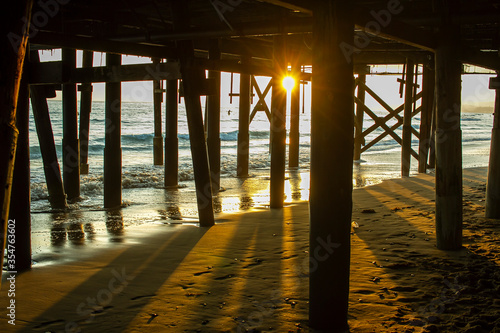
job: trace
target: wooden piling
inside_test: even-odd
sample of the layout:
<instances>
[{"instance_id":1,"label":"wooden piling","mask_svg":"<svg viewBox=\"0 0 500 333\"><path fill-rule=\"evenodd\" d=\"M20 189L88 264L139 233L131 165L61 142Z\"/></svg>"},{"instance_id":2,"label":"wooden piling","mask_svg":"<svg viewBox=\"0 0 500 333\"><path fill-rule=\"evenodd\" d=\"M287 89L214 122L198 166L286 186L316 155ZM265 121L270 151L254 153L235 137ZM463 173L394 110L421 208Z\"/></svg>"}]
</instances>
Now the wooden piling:
<instances>
[{"instance_id":1,"label":"wooden piling","mask_svg":"<svg viewBox=\"0 0 500 333\"><path fill-rule=\"evenodd\" d=\"M326 0L315 4L313 18L313 30L311 144L310 225L309 276L309 325L312 329L333 332L348 332L347 318L349 293L350 243L352 200L352 170L354 135L354 81L352 59L343 53L339 45L353 45L354 20L350 1Z\"/></svg>"},{"instance_id":2,"label":"wooden piling","mask_svg":"<svg viewBox=\"0 0 500 333\"><path fill-rule=\"evenodd\" d=\"M214 94L207 96L207 123L208 127L207 140L209 160L211 174L212 190L214 195L218 194L220 187L220 163L221 150L220 127L220 114L221 110L220 106L221 92L221 73L218 71L209 70L208 73L208 78L212 83L214 87ZM221 60L221 53L218 39L214 39L209 41L209 60Z\"/></svg>"},{"instance_id":3,"label":"wooden piling","mask_svg":"<svg viewBox=\"0 0 500 333\"><path fill-rule=\"evenodd\" d=\"M15 251L8 254L15 253L15 268L11 270L20 272L31 269L31 233L30 194L30 167L29 144L29 90L26 75L23 75L19 92L19 96L16 117L16 126L19 131L15 160L16 162L13 177L12 197L16 199L10 202L10 220L15 221L15 244Z\"/></svg>"},{"instance_id":4,"label":"wooden piling","mask_svg":"<svg viewBox=\"0 0 500 333\"><path fill-rule=\"evenodd\" d=\"M92 105L92 83L81 83L80 108L80 126L79 130L80 150L80 174L89 174L88 153L89 139L90 121L90 117ZM83 51L82 62L82 68L91 68L93 65L93 51Z\"/></svg>"},{"instance_id":5,"label":"wooden piling","mask_svg":"<svg viewBox=\"0 0 500 333\"><path fill-rule=\"evenodd\" d=\"M45 97L45 90L43 86L31 86L30 89L32 107L37 134L43 161L43 165L47 188L49 196L49 201L53 209L63 209L67 207L66 196L64 189L59 162L57 156L52 128L47 101Z\"/></svg>"},{"instance_id":6,"label":"wooden piling","mask_svg":"<svg viewBox=\"0 0 500 333\"><path fill-rule=\"evenodd\" d=\"M33 115L41 153L43 162L44 171L50 204L53 209L63 209L67 207L66 197L59 163L57 154L46 95L46 87L37 85L30 85L30 93ZM31 52L31 62L38 63L39 59L38 51Z\"/></svg>"},{"instance_id":7,"label":"wooden piling","mask_svg":"<svg viewBox=\"0 0 500 333\"><path fill-rule=\"evenodd\" d=\"M301 66L297 64L292 64L292 76L296 82L291 92L290 104L290 123L289 146L289 167L294 168L299 167L300 136L300 78Z\"/></svg>"},{"instance_id":8,"label":"wooden piling","mask_svg":"<svg viewBox=\"0 0 500 333\"><path fill-rule=\"evenodd\" d=\"M177 41L177 46L179 57L181 75L183 80L184 96L191 148L199 217L200 227L211 227L215 224L214 216L210 172L207 148L205 137L200 98L202 90L202 83L205 79L205 75L204 71L194 65L194 49L192 41L182 41ZM174 20L174 29L186 29L189 25L188 1L182 2L172 2L171 4Z\"/></svg>"},{"instance_id":9,"label":"wooden piling","mask_svg":"<svg viewBox=\"0 0 500 333\"><path fill-rule=\"evenodd\" d=\"M445 13L443 23L441 27L439 42L435 54L437 122L436 131L436 228L437 248L444 250L459 250L462 246L462 148L460 122L461 102L461 76L462 64L456 57L458 53L457 47L459 43L457 33L459 28L450 21L453 16L450 10L455 9L455 3L450 1L444 1L445 7Z\"/></svg>"},{"instance_id":10,"label":"wooden piling","mask_svg":"<svg viewBox=\"0 0 500 333\"><path fill-rule=\"evenodd\" d=\"M494 120L492 132L490 154L488 172L488 176L486 192L486 210L485 217L490 218L500 219L500 142L500 90L497 86L495 89L495 95ZM499 83L499 75L495 78ZM491 84L489 88L493 88Z\"/></svg>"},{"instance_id":11,"label":"wooden piling","mask_svg":"<svg viewBox=\"0 0 500 333\"><path fill-rule=\"evenodd\" d=\"M282 81L287 72L285 41L285 36L274 36L274 53L273 60L275 73L272 79L271 116L271 130L270 136L271 142L270 146L271 154L270 187L270 208L282 208L284 201L284 189L286 154L286 91L283 86Z\"/></svg>"},{"instance_id":12,"label":"wooden piling","mask_svg":"<svg viewBox=\"0 0 500 333\"><path fill-rule=\"evenodd\" d=\"M366 81L366 74L361 72L358 76L358 82L362 83L357 85L357 97L361 103L356 104L355 125L355 132L354 155L354 160L357 161L361 159L361 149L364 142L363 132L363 128L364 108L361 106L365 104L366 91L365 87Z\"/></svg>"},{"instance_id":13,"label":"wooden piling","mask_svg":"<svg viewBox=\"0 0 500 333\"><path fill-rule=\"evenodd\" d=\"M178 186L178 80L166 80L166 100L165 105L166 113L165 128L166 132L165 135L165 187L174 187Z\"/></svg>"},{"instance_id":14,"label":"wooden piling","mask_svg":"<svg viewBox=\"0 0 500 333\"><path fill-rule=\"evenodd\" d=\"M423 68L422 96L420 129L419 148L419 156L418 173L426 173L427 169L431 138L430 132L431 130L432 118L434 105L435 77L434 70L424 65ZM435 149L431 149L432 153Z\"/></svg>"},{"instance_id":15,"label":"wooden piling","mask_svg":"<svg viewBox=\"0 0 500 333\"><path fill-rule=\"evenodd\" d=\"M0 40L2 52L0 52L0 72L3 78L0 82L0 122L0 155L0 221L0 248L2 255L0 255L0 267L3 267L3 262L7 236L9 211L18 133L15 125L18 96L28 38L29 24L31 17L32 0L12 1L4 3L1 16L2 20L0 27ZM15 43L11 38L12 34L18 38ZM14 269L8 265L9 270Z\"/></svg>"},{"instance_id":16,"label":"wooden piling","mask_svg":"<svg viewBox=\"0 0 500 333\"><path fill-rule=\"evenodd\" d=\"M62 145L63 149L63 179L65 192L69 200L73 200L80 197L80 170L79 151L78 128L77 93L77 88L75 83L63 84L62 88L63 98L63 141ZM76 66L76 50L64 48L62 50L63 74L65 80L69 80L72 71Z\"/></svg>"},{"instance_id":17,"label":"wooden piling","mask_svg":"<svg viewBox=\"0 0 500 333\"><path fill-rule=\"evenodd\" d=\"M121 206L122 196L122 160L121 137L121 82L105 83L105 137L104 160L104 208L115 208ZM121 55L108 53L106 56L106 65L111 71L114 66L121 66Z\"/></svg>"},{"instance_id":18,"label":"wooden piling","mask_svg":"<svg viewBox=\"0 0 500 333\"><path fill-rule=\"evenodd\" d=\"M153 150L153 155L154 165L163 165L163 144L162 121L162 110L161 106L163 98L163 92L161 88L161 81L157 80L153 80L154 118L154 127ZM157 65L160 63L160 59L154 57L153 63Z\"/></svg>"},{"instance_id":19,"label":"wooden piling","mask_svg":"<svg viewBox=\"0 0 500 333\"><path fill-rule=\"evenodd\" d=\"M415 65L414 61L410 58L408 58L406 64L405 98L404 107L404 113L402 135L402 154L401 163L402 173L402 177L408 177L410 173L411 157L411 151L412 147L411 143L412 139L412 114L413 110L414 76L414 71Z\"/></svg>"},{"instance_id":20,"label":"wooden piling","mask_svg":"<svg viewBox=\"0 0 500 333\"><path fill-rule=\"evenodd\" d=\"M239 109L238 143L237 144L237 177L247 177L249 168L249 139L250 110L251 104L250 100L251 90L251 78L249 74L241 73L240 76ZM248 63L248 59L243 59L241 63Z\"/></svg>"}]
</instances>

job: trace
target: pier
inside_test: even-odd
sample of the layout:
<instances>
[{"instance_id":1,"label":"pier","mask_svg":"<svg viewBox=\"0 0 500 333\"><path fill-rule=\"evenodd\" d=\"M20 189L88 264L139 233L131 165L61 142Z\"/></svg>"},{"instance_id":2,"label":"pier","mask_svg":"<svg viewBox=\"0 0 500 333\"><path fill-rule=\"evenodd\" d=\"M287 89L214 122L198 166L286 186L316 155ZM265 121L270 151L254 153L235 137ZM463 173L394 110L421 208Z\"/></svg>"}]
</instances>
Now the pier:
<instances>
[{"instance_id":1,"label":"pier","mask_svg":"<svg viewBox=\"0 0 500 333\"><path fill-rule=\"evenodd\" d=\"M347 332L352 210L352 168L369 149L388 136L401 145L401 177L409 177L412 163L417 163L420 174L435 167L436 246L440 250L460 250L463 244L462 141L460 124L462 64L470 64L498 72L500 68L498 37L499 7L494 2L477 2L464 8L450 0L438 1L320 1L280 0L200 1L196 0L143 2L63 0L40 1L20 0L7 3L2 15L0 134L0 186L2 250L6 248L8 216L17 215L18 271L31 268L28 119L30 98L42 152L50 204L53 209L62 209L80 197L80 176L93 167L88 161L89 131L93 83L105 83L104 207L109 210L122 206L121 82L150 81L154 97L154 138L152 143L152 163L165 166L165 189L178 187L178 106L181 95L187 114L200 228L216 228L212 198L220 191L221 150L220 129L221 95L227 94L238 99L239 118L236 177L248 178L251 155L249 126L257 112L265 112L269 120L270 142L270 210L283 210L286 161L291 169L299 168L300 120L301 88L311 84L310 216L309 255L317 264L309 270L309 326L317 330ZM499 77L490 81L490 88L496 90L495 116L488 178L486 216L500 219L499 166ZM375 65L402 65L400 94L405 97L402 106L393 108L365 82ZM47 102L57 89L62 91L63 133L63 158L60 166L57 158ZM239 93L228 92L221 89L221 72L239 74ZM62 49L62 61L39 62L38 50ZM334 247L324 261L315 259L315 249L324 244L326 235ZM150 64L122 65L122 54L152 58ZM287 92L282 81L289 76L295 80L290 92L290 128L286 128ZM387 114L381 118L366 103L367 96L374 99ZM106 53L105 67L92 63L93 51ZM259 87L256 76L270 77L268 87ZM368 143L367 136L378 128L384 132ZM82 67L77 67L77 50L84 50ZM369 117L375 124L365 129L364 122ZM77 104L77 91L81 91L80 108ZM201 104L201 96L206 96L206 105ZM418 147L411 146L414 139L419 141ZM266 96L271 96L270 106L266 102ZM253 98L259 102L251 109ZM415 127L415 116L421 119Z\"/></svg>"}]
</instances>

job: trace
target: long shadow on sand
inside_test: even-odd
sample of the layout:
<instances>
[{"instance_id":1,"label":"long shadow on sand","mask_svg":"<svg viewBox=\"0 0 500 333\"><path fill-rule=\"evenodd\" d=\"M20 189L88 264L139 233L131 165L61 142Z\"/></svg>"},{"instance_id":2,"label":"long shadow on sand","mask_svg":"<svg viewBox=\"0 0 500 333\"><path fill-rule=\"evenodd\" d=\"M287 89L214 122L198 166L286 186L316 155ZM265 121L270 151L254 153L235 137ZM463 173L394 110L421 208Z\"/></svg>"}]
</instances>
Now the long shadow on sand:
<instances>
[{"instance_id":1,"label":"long shadow on sand","mask_svg":"<svg viewBox=\"0 0 500 333\"><path fill-rule=\"evenodd\" d=\"M103 258L86 260L72 264L75 268L75 279L80 271L90 270L95 272L84 281L73 286L71 290L61 289L65 292L57 302L32 321L23 329L18 332L48 331L53 332L119 332L125 329L147 303L150 297L154 296L159 289L209 229L199 228L188 226L179 226L175 232L166 232L145 237L142 241L148 245L134 244L115 256L107 256L103 254ZM61 276L52 273L52 278L57 280L71 279L71 272L62 272ZM56 299L60 295L55 293L52 299ZM59 268L55 267L54 272Z\"/></svg>"},{"instance_id":2,"label":"long shadow on sand","mask_svg":"<svg viewBox=\"0 0 500 333\"><path fill-rule=\"evenodd\" d=\"M407 329L428 332L489 332L500 327L499 315L500 311L499 293L500 281L500 268L498 264L498 255L492 254L492 247L499 237L479 238L477 243L472 241L475 230L492 234L499 231L498 224L492 224L482 217L484 213L479 206L464 205L464 243L466 247L458 251L440 251L435 247L434 218L434 204L424 199L433 196L433 182L417 178L410 178L403 181L393 181L359 191L352 219L359 220L360 228L356 229L354 238L358 237L363 242L354 244L372 252L376 259L371 265L370 276L365 276L369 287L351 291L351 299L360 300L372 297L373 303L382 308L386 307L386 316L380 331L389 330L395 324L406 325ZM380 202L371 214L365 214L370 207L365 207L364 202L376 202ZM473 173L468 173L472 181L476 180ZM387 198L397 198L399 202L394 201Z\"/></svg>"}]
</instances>

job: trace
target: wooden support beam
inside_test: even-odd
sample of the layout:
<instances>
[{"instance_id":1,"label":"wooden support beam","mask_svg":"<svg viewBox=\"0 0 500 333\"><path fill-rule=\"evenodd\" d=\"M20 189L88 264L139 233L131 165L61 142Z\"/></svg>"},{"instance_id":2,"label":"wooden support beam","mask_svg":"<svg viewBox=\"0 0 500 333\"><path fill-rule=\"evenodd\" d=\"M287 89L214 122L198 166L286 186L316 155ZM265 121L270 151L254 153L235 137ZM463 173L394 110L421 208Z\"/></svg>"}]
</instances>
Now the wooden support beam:
<instances>
[{"instance_id":1,"label":"wooden support beam","mask_svg":"<svg viewBox=\"0 0 500 333\"><path fill-rule=\"evenodd\" d=\"M264 2L268 3L298 12L300 12L308 14L312 14L312 10L310 7L310 3L302 0L290 0L286 1L278 0L262 0L262 2Z\"/></svg>"},{"instance_id":2,"label":"wooden support beam","mask_svg":"<svg viewBox=\"0 0 500 333\"><path fill-rule=\"evenodd\" d=\"M30 167L29 144L29 91L27 79L27 75L23 75L19 92L19 96L16 117L16 126L19 131L15 160L16 164L14 171L13 178L12 197L16 199L10 202L10 220L15 221L15 232L14 243L11 242L11 238L7 244L14 245L15 251L8 251L9 259L11 254L15 254L15 268L8 270L20 272L31 269L31 243L30 184Z\"/></svg>"},{"instance_id":3,"label":"wooden support beam","mask_svg":"<svg viewBox=\"0 0 500 333\"><path fill-rule=\"evenodd\" d=\"M237 151L237 177L247 177L249 173L249 141L250 139L249 134L251 94L251 78L249 74L240 74L239 112L238 140ZM242 59L243 64L248 61L248 59Z\"/></svg>"},{"instance_id":4,"label":"wooden support beam","mask_svg":"<svg viewBox=\"0 0 500 333\"><path fill-rule=\"evenodd\" d=\"M31 86L30 89L32 108L41 153L43 162L44 173L45 175L50 204L53 209L63 209L67 207L66 196L64 189L60 167L58 160L53 133L47 101L45 95L45 90L43 86Z\"/></svg>"},{"instance_id":5,"label":"wooden support beam","mask_svg":"<svg viewBox=\"0 0 500 333\"><path fill-rule=\"evenodd\" d=\"M255 89L258 99L257 103L253 109L250 116L250 123L252 122L255 116L258 111L264 111L269 121L271 121L271 112L268 107L265 99L272 87L272 80L270 80L264 91L265 92L261 92L260 88L255 78L256 77L252 75L251 77L253 90L254 89Z\"/></svg>"},{"instance_id":6,"label":"wooden support beam","mask_svg":"<svg viewBox=\"0 0 500 333\"><path fill-rule=\"evenodd\" d=\"M356 104L355 125L355 134L354 153L354 157L353 157L355 161L359 161L361 158L361 150L363 143L364 145L363 127L364 109L358 104ZM364 106L366 93L365 87L366 85L366 73L360 73L358 77L357 81L362 83L357 85L357 97Z\"/></svg>"},{"instance_id":7,"label":"wooden support beam","mask_svg":"<svg viewBox=\"0 0 500 333\"><path fill-rule=\"evenodd\" d=\"M492 132L490 153L486 194L486 210L485 217L490 218L500 219L500 144L500 87L496 86L495 91L494 122ZM495 80L499 81L499 75ZM490 82L490 88L493 88L491 84Z\"/></svg>"},{"instance_id":8,"label":"wooden support beam","mask_svg":"<svg viewBox=\"0 0 500 333\"><path fill-rule=\"evenodd\" d=\"M154 128L153 149L153 153L154 165L163 165L163 144L162 121L162 108L163 92L161 88L161 81L157 79L153 80L154 118ZM153 65L157 67L160 63L160 59L154 57L153 61Z\"/></svg>"},{"instance_id":9,"label":"wooden support beam","mask_svg":"<svg viewBox=\"0 0 500 333\"><path fill-rule=\"evenodd\" d=\"M419 151L419 160L418 169L419 173L426 173L428 164L428 159L430 147L431 135L431 127L434 104L435 80L435 75L434 70L424 65L423 70L422 105L420 128Z\"/></svg>"},{"instance_id":10,"label":"wooden support beam","mask_svg":"<svg viewBox=\"0 0 500 333\"><path fill-rule=\"evenodd\" d=\"M356 7L355 21L356 27L361 29L367 33L374 34L378 37L382 37L422 49L429 51L433 51L436 46L436 38L435 34L405 23L399 20L397 15L403 11L404 7L399 1L389 1L386 8L382 8L375 10L373 8L358 6ZM365 43L369 43L371 39L370 35L366 34L361 40Z\"/></svg>"},{"instance_id":11,"label":"wooden support beam","mask_svg":"<svg viewBox=\"0 0 500 333\"><path fill-rule=\"evenodd\" d=\"M90 124L90 115L92 107L92 83L85 83L81 85L80 106L80 126L79 130L80 150L80 174L89 174L88 153L89 136ZM89 51L83 51L82 62L82 68L89 68L93 67L93 52Z\"/></svg>"},{"instance_id":12,"label":"wooden support beam","mask_svg":"<svg viewBox=\"0 0 500 333\"><path fill-rule=\"evenodd\" d=\"M31 42L34 44L57 48L58 47L72 48L86 50L90 51L132 55L149 57L168 58L176 58L176 50L168 47L128 42L116 41L88 36L75 35L44 31L38 31Z\"/></svg>"},{"instance_id":13,"label":"wooden support beam","mask_svg":"<svg viewBox=\"0 0 500 333\"><path fill-rule=\"evenodd\" d=\"M439 35L439 44L437 48L435 57L436 65L436 92L437 114L436 141L436 234L438 249L447 250L459 250L462 246L462 221L463 217L462 196L462 135L460 125L461 101L461 76L462 64L457 58L457 48L460 44L458 38L459 27L450 23L450 19L453 15L453 11L458 9L455 2L448 0L443 2L443 20Z\"/></svg>"},{"instance_id":14,"label":"wooden support beam","mask_svg":"<svg viewBox=\"0 0 500 333\"><path fill-rule=\"evenodd\" d=\"M80 170L79 151L78 128L77 93L76 83L63 84L62 90L63 96L63 141L62 145L63 149L63 176L65 192L69 200L74 200L80 198ZM63 76L70 77L72 71L76 66L76 49L62 49Z\"/></svg>"},{"instance_id":15,"label":"wooden support beam","mask_svg":"<svg viewBox=\"0 0 500 333\"><path fill-rule=\"evenodd\" d=\"M45 84L84 83L92 83L109 82L113 83L125 81L144 81L157 80L180 79L179 63L175 62L152 64L121 65L113 67L113 71L108 66L76 68L69 71L69 73L63 74L63 70L60 62L44 62L46 63L34 64L30 71L30 84Z\"/></svg>"},{"instance_id":16,"label":"wooden support beam","mask_svg":"<svg viewBox=\"0 0 500 333\"><path fill-rule=\"evenodd\" d=\"M414 90L414 74L415 64L411 58L408 58L406 65L405 96L404 111L403 123L402 140L402 148L401 163L402 177L408 177L410 173L411 156L412 126L412 115L414 100L413 96Z\"/></svg>"},{"instance_id":17,"label":"wooden support beam","mask_svg":"<svg viewBox=\"0 0 500 333\"><path fill-rule=\"evenodd\" d=\"M106 83L105 90L105 137L104 160L104 208L116 208L121 206L122 202L122 160L121 137L121 83ZM116 66L121 65L121 55L107 53L106 56L106 64L110 71Z\"/></svg>"},{"instance_id":18,"label":"wooden support beam","mask_svg":"<svg viewBox=\"0 0 500 333\"><path fill-rule=\"evenodd\" d=\"M315 330L348 332L347 318L348 312L349 288L351 218L352 210L352 169L354 137L354 82L352 62L343 54L338 45L342 43L353 44L354 25L351 3L346 1L328 0L316 3L314 11L313 74L311 128L311 149L310 222L309 260L310 264L309 293L309 326Z\"/></svg>"},{"instance_id":19,"label":"wooden support beam","mask_svg":"<svg viewBox=\"0 0 500 333\"><path fill-rule=\"evenodd\" d=\"M178 41L177 46L179 53L180 70L184 84L185 103L193 163L193 171L194 171L200 227L209 227L215 225L214 216L209 162L206 142L205 137L200 98L202 89L201 83L205 76L205 72L193 65L194 55L194 51L192 41ZM182 2L172 2L171 6L174 18L174 29L182 29L189 26L189 14L187 8L189 1Z\"/></svg>"},{"instance_id":20,"label":"wooden support beam","mask_svg":"<svg viewBox=\"0 0 500 333\"><path fill-rule=\"evenodd\" d=\"M220 135L221 91L221 73L218 71L208 71L208 78L214 85L215 94L207 96L207 111L208 117L207 122L208 128L207 139L212 189L214 195L218 193L220 188L220 170L221 142ZM209 59L214 60L219 60L221 57L220 46L220 42L217 38L210 41Z\"/></svg>"},{"instance_id":21,"label":"wooden support beam","mask_svg":"<svg viewBox=\"0 0 500 333\"><path fill-rule=\"evenodd\" d=\"M290 109L290 123L289 146L289 167L294 168L299 167L300 136L300 90L301 84L299 80L301 70L301 66L297 64L292 64L292 76L295 80L295 84L291 92L291 96L290 101L291 104Z\"/></svg>"},{"instance_id":22,"label":"wooden support beam","mask_svg":"<svg viewBox=\"0 0 500 333\"><path fill-rule=\"evenodd\" d=\"M166 113L165 122L165 179L165 187L178 187L178 101L178 80L166 80L166 98L165 109Z\"/></svg>"},{"instance_id":23,"label":"wooden support beam","mask_svg":"<svg viewBox=\"0 0 500 333\"><path fill-rule=\"evenodd\" d=\"M53 209L62 209L67 208L66 196L64 189L59 162L56 150L54 138L46 95L46 86L30 85L30 93L33 115L37 134L43 162L44 171L50 204ZM31 53L31 62L39 62L38 50Z\"/></svg>"},{"instance_id":24,"label":"wooden support beam","mask_svg":"<svg viewBox=\"0 0 500 333\"><path fill-rule=\"evenodd\" d=\"M0 267L3 267L4 255L9 227L9 211L18 133L16 126L16 114L20 83L22 75L31 17L32 0L22 0L20 1L12 1L4 3L0 17L0 44L2 52L0 52L0 72L2 76L0 83L0 143L0 187L0 248L1 252L0 259ZM15 266L8 264L7 269L14 270Z\"/></svg>"},{"instance_id":25,"label":"wooden support beam","mask_svg":"<svg viewBox=\"0 0 500 333\"><path fill-rule=\"evenodd\" d=\"M275 73L272 78L271 116L270 144L271 156L270 185L270 208L282 208L284 203L284 188L286 161L286 91L282 83L283 79L286 75L287 71L285 36L274 36L274 63Z\"/></svg>"}]
</instances>

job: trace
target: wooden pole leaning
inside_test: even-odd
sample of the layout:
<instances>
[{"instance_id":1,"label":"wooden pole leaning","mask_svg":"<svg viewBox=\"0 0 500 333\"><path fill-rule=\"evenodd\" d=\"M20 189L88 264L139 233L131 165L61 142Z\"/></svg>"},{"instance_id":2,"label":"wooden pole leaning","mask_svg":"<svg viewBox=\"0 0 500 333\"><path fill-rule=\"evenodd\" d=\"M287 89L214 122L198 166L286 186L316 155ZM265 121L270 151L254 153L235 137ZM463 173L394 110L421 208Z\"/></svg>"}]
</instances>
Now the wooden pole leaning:
<instances>
[{"instance_id":1,"label":"wooden pole leaning","mask_svg":"<svg viewBox=\"0 0 500 333\"><path fill-rule=\"evenodd\" d=\"M209 162L202 114L202 110L200 98L202 90L202 80L206 80L204 70L194 65L194 49L192 41L177 41L177 48L179 52L179 58L181 74L183 82L185 104L193 164L200 227L209 227L215 224L213 205ZM171 6L174 18L174 29L185 29L189 24L189 14L187 9L188 1L182 2L172 2Z\"/></svg>"},{"instance_id":2,"label":"wooden pole leaning","mask_svg":"<svg viewBox=\"0 0 500 333\"><path fill-rule=\"evenodd\" d=\"M18 135L18 131L16 127L16 115L18 98L27 45L29 29L29 23L31 19L32 0L5 2L1 16L2 22L0 26L0 40L2 51L0 55L0 73L2 73L2 79L0 83L0 94L2 98L0 102L0 143L0 186L0 249L2 254L0 258L0 267L3 267L4 252L7 244L7 234L12 225L9 220L10 203ZM13 34L17 38L15 43L11 38ZM16 268L8 266L8 270Z\"/></svg>"}]
</instances>

